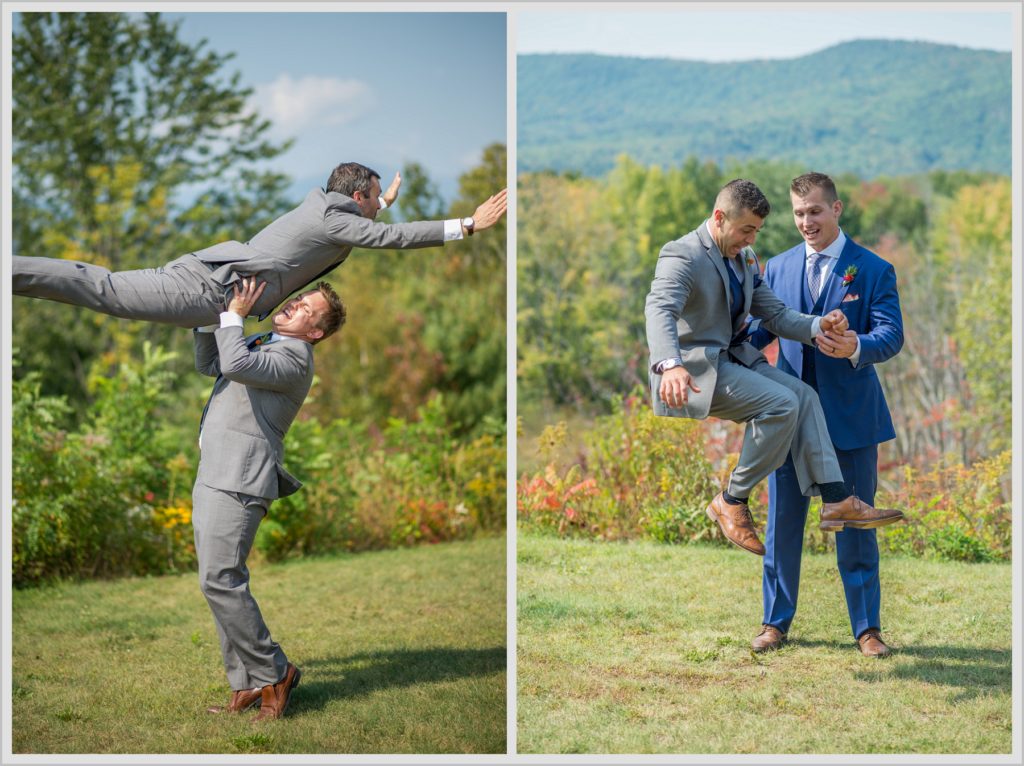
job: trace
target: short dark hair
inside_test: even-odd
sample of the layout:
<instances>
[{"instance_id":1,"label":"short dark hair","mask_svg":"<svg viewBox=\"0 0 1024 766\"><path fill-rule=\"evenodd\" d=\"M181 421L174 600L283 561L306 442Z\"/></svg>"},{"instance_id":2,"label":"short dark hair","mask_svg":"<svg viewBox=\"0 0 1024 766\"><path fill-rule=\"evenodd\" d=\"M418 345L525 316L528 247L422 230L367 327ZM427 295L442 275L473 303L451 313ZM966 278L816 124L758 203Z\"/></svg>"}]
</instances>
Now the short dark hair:
<instances>
[{"instance_id":1,"label":"short dark hair","mask_svg":"<svg viewBox=\"0 0 1024 766\"><path fill-rule=\"evenodd\" d=\"M814 188L819 188L823 191L826 202L830 204L836 202L839 198L834 182L828 175L816 172L808 172L793 179L790 187L790 191L800 197L806 197Z\"/></svg>"},{"instance_id":2,"label":"short dark hair","mask_svg":"<svg viewBox=\"0 0 1024 766\"><path fill-rule=\"evenodd\" d=\"M346 323L347 314L346 309L341 299L331 285L324 281L317 283L316 288L323 296L328 304L328 308L317 324L318 328L323 330L324 334L318 339L314 343L329 337L339 330Z\"/></svg>"},{"instance_id":3,"label":"short dark hair","mask_svg":"<svg viewBox=\"0 0 1024 766\"><path fill-rule=\"evenodd\" d=\"M744 210L748 210L759 218L763 219L767 217L771 210L770 203L764 194L753 182L743 179L734 179L725 185L720 191L716 198L715 207L723 210L729 217L741 215Z\"/></svg>"},{"instance_id":4,"label":"short dark hair","mask_svg":"<svg viewBox=\"0 0 1024 766\"><path fill-rule=\"evenodd\" d=\"M370 168L358 163L350 162L339 164L331 173L326 186L327 191L340 193L350 197L357 191L369 195L373 179L380 179L380 174Z\"/></svg>"}]
</instances>

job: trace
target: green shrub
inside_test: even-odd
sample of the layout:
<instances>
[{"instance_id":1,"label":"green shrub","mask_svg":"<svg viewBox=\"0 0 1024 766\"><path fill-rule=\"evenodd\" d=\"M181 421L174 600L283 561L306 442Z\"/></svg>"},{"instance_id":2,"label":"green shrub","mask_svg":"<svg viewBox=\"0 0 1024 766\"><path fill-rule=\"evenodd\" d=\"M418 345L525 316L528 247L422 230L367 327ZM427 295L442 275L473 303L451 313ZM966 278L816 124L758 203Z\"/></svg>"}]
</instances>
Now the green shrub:
<instances>
[{"instance_id":1,"label":"green shrub","mask_svg":"<svg viewBox=\"0 0 1024 766\"><path fill-rule=\"evenodd\" d=\"M735 464L736 455L722 454L720 438L711 438L711 425L697 421L656 417L636 396L616 402L612 415L598 419L578 441L584 445L577 461L568 466L553 457L569 436L564 422L546 427L537 441L547 463L545 470L520 476L517 486L517 505L520 523L532 529L562 535L582 535L601 539L646 538L672 544L722 540L716 527L703 511ZM966 562L1009 560L1011 553L1012 512L1009 500L1010 451L967 467L951 461L924 471L904 466L896 490L878 492L877 505L904 509L908 521L878 529L881 550ZM821 503L813 501L803 547L818 552L834 549L834 535L818 531L816 515ZM752 497L764 495L763 483ZM718 468L707 458L714 453Z\"/></svg>"},{"instance_id":2,"label":"green shrub","mask_svg":"<svg viewBox=\"0 0 1024 766\"><path fill-rule=\"evenodd\" d=\"M169 403L170 374L166 368L173 356L146 344L141 364L123 364L115 377L93 381L96 400L84 425L75 433L62 429L71 410L63 399L40 396L40 380L34 373L12 383L12 410L13 582L19 585L54 577L93 576L170 571L190 565L194 557L191 544L189 488L193 462L178 450L180 435L161 426L165 419L161 415Z\"/></svg>"},{"instance_id":3,"label":"green shrub","mask_svg":"<svg viewBox=\"0 0 1024 766\"><path fill-rule=\"evenodd\" d=\"M637 394L615 401L611 415L599 418L585 437L585 453L580 464L562 468L551 461L543 472L520 478L517 494L518 515L525 524L554 530L562 534L579 533L604 539L630 538L648 535L671 543L709 538L712 524L702 512L717 490L711 464L705 457L701 424L694 420L656 417ZM566 437L564 424L547 428L541 436L541 451L552 454Z\"/></svg>"},{"instance_id":4,"label":"green shrub","mask_svg":"<svg viewBox=\"0 0 1024 766\"><path fill-rule=\"evenodd\" d=\"M1012 452L1006 451L968 467L954 461L937 464L926 472L906 466L896 491L880 492L877 499L879 506L903 509L908 521L879 529L879 544L882 549L931 557L965 561L1010 560L1012 544L1012 511L1009 495L1009 481Z\"/></svg>"},{"instance_id":5,"label":"green shrub","mask_svg":"<svg viewBox=\"0 0 1024 766\"><path fill-rule=\"evenodd\" d=\"M198 458L194 421L174 425L169 415L182 396L171 392L170 355L146 345L142 362L122 364L114 376L91 381L96 397L81 428L66 431L71 409L63 399L41 396L38 376L31 374L13 383L13 481L14 583L20 586L54 578L160 573L191 568L195 559L191 519L191 490ZM255 548L268 558L276 560L292 556L410 545L469 537L481 531L500 531L505 525L505 440L502 434L485 434L465 443L455 440L443 399L435 396L412 421L392 419L379 434L340 418L327 424L300 416L286 436L286 466L305 486L297 493L275 501L258 531Z\"/></svg>"}]
</instances>

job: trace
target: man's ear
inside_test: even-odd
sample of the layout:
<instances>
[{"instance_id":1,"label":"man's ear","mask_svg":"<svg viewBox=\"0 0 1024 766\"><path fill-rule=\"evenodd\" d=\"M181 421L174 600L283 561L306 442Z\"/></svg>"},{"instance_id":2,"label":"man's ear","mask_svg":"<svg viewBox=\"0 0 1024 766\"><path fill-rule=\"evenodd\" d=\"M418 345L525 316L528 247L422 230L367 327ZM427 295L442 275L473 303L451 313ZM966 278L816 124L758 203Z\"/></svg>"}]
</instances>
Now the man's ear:
<instances>
[{"instance_id":1,"label":"man's ear","mask_svg":"<svg viewBox=\"0 0 1024 766\"><path fill-rule=\"evenodd\" d=\"M324 329L317 327L307 332L307 337L311 340L318 340L324 336Z\"/></svg>"}]
</instances>

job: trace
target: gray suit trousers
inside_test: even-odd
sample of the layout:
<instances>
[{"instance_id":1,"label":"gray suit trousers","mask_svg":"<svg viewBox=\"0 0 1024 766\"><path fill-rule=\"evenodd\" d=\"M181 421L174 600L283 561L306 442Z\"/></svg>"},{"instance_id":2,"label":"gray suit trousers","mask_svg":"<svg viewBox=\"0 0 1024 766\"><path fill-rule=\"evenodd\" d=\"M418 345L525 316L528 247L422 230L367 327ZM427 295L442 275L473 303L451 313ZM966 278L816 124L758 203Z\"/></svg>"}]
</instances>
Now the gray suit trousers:
<instances>
[{"instance_id":1,"label":"gray suit trousers","mask_svg":"<svg viewBox=\"0 0 1024 766\"><path fill-rule=\"evenodd\" d=\"M762 358L749 368L732 360L724 351L718 358L717 380L709 412L710 416L747 424L738 463L730 479L728 492L737 497L748 497L757 483L783 464L791 450L801 491L806 496L820 496L819 484L844 481L834 450L817 393L802 381L777 369Z\"/></svg>"},{"instance_id":2,"label":"gray suit trousers","mask_svg":"<svg viewBox=\"0 0 1024 766\"><path fill-rule=\"evenodd\" d=\"M278 644L272 640L257 604L249 589L249 574L246 561L258 528L269 506L268 500L239 493L213 489L197 481L193 489L193 522L200 586L213 615L220 642L223 660L230 688L239 690L275 684L285 676L288 660Z\"/></svg>"},{"instance_id":3,"label":"gray suit trousers","mask_svg":"<svg viewBox=\"0 0 1024 766\"><path fill-rule=\"evenodd\" d=\"M14 294L47 299L84 307L116 317L156 322L191 328L216 323L220 313L226 307L224 289L211 278L212 269L190 253L160 268L113 272L101 266L68 260L37 257L13 256L12 283Z\"/></svg>"}]
</instances>

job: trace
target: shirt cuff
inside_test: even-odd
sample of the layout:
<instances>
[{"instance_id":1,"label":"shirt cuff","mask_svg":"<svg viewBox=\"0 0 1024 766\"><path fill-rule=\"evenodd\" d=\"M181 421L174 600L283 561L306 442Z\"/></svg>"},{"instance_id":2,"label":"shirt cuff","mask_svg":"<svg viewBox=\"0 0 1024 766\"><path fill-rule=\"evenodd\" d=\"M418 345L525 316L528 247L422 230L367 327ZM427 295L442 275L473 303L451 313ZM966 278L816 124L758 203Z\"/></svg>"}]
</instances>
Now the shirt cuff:
<instances>
[{"instance_id":1,"label":"shirt cuff","mask_svg":"<svg viewBox=\"0 0 1024 766\"><path fill-rule=\"evenodd\" d=\"M854 352L848 359L852 366L855 368L858 366L861 352L861 343L858 335L857 340L857 346Z\"/></svg>"},{"instance_id":2,"label":"shirt cuff","mask_svg":"<svg viewBox=\"0 0 1024 766\"><path fill-rule=\"evenodd\" d=\"M814 317L812 322L811 335L811 344L817 336L821 334L820 323L821 325L821 317Z\"/></svg>"},{"instance_id":3,"label":"shirt cuff","mask_svg":"<svg viewBox=\"0 0 1024 766\"><path fill-rule=\"evenodd\" d=\"M220 328L233 327L238 327L240 328L244 326L244 318L237 314L231 311L225 311L220 314Z\"/></svg>"},{"instance_id":4,"label":"shirt cuff","mask_svg":"<svg viewBox=\"0 0 1024 766\"><path fill-rule=\"evenodd\" d=\"M194 328L195 332L200 333L212 333L219 328L220 324L212 324L205 326Z\"/></svg>"},{"instance_id":5,"label":"shirt cuff","mask_svg":"<svg viewBox=\"0 0 1024 766\"><path fill-rule=\"evenodd\" d=\"M448 219L443 221L444 227L444 234L443 239L445 242L463 239L462 227L460 219Z\"/></svg>"},{"instance_id":6,"label":"shirt cuff","mask_svg":"<svg viewBox=\"0 0 1024 766\"><path fill-rule=\"evenodd\" d=\"M379 209L383 210L388 208L388 204L383 196L378 196Z\"/></svg>"}]
</instances>

